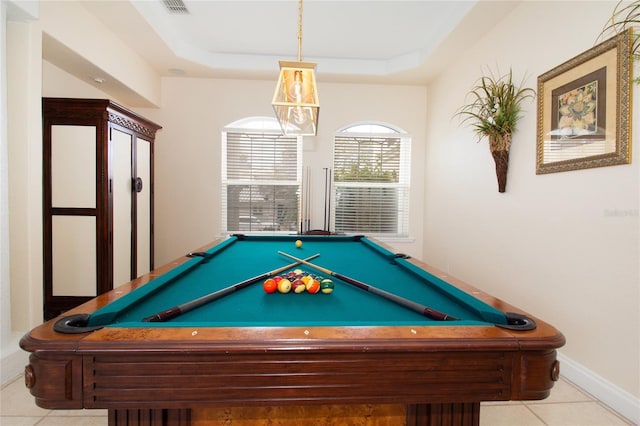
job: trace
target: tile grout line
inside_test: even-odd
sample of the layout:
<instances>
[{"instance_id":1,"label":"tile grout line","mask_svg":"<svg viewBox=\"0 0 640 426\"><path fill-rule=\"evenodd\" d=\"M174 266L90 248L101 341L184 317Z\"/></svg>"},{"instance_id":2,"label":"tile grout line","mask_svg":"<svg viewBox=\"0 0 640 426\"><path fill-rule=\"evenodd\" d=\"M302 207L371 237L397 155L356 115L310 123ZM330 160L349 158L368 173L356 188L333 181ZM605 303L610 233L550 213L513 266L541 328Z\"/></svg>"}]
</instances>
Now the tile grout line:
<instances>
[{"instance_id":1,"label":"tile grout line","mask_svg":"<svg viewBox=\"0 0 640 426\"><path fill-rule=\"evenodd\" d=\"M551 426L546 422L533 410L531 408L529 405L530 404L524 404L527 410L544 425L547 426Z\"/></svg>"}]
</instances>

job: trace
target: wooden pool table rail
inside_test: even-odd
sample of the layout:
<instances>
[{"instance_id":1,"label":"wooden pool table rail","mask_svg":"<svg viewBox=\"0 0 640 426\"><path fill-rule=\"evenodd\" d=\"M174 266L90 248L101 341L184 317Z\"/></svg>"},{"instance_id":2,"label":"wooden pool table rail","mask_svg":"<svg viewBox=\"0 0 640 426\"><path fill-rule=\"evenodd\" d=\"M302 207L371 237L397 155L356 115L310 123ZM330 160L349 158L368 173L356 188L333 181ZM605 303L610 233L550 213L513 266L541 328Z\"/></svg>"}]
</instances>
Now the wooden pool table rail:
<instances>
[{"instance_id":1,"label":"wooden pool table rail","mask_svg":"<svg viewBox=\"0 0 640 426\"><path fill-rule=\"evenodd\" d=\"M190 425L202 410L230 407L378 405L401 403L406 409L407 424L443 424L478 425L480 401L535 400L547 397L560 372L555 351L565 343L563 335L550 325L536 318L536 330L521 332L490 326L458 327L454 326L298 327L240 327L106 328L87 334L60 334L53 330L51 321L39 326L23 337L21 347L31 353L24 379L39 406L51 409L101 408L110 410L110 425ZM92 312L186 261L186 256L73 309L69 314ZM522 312L516 308L422 263L412 260L424 269L503 311ZM155 424L151 418L164 419ZM459 419L449 424L452 416Z\"/></svg>"}]
</instances>

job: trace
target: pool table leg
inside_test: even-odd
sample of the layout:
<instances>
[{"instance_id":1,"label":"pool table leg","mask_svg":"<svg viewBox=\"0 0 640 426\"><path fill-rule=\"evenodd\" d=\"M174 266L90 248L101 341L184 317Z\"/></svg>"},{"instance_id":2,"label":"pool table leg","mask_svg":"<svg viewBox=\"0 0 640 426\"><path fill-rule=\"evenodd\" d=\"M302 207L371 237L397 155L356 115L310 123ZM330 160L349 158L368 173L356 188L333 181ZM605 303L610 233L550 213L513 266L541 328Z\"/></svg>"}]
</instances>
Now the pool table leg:
<instances>
[{"instance_id":1,"label":"pool table leg","mask_svg":"<svg viewBox=\"0 0 640 426\"><path fill-rule=\"evenodd\" d=\"M407 426L479 426L480 420L480 402L471 402L469 403L453 403L407 405Z\"/></svg>"},{"instance_id":2,"label":"pool table leg","mask_svg":"<svg viewBox=\"0 0 640 426\"><path fill-rule=\"evenodd\" d=\"M406 426L479 426L480 410L480 402L476 403L453 403L408 405L406 412ZM187 409L110 409L108 413L108 426L191 426L191 410ZM376 424L375 419L372 424Z\"/></svg>"},{"instance_id":3,"label":"pool table leg","mask_svg":"<svg viewBox=\"0 0 640 426\"><path fill-rule=\"evenodd\" d=\"M108 426L191 426L191 409L108 409Z\"/></svg>"}]
</instances>

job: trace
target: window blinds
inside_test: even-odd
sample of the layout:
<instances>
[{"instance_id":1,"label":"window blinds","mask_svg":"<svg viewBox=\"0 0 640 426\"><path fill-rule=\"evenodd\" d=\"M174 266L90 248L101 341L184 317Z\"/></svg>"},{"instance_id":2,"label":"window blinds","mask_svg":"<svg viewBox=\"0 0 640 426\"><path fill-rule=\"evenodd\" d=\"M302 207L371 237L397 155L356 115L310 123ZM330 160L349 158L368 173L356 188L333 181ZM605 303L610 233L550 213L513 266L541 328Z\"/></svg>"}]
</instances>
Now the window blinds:
<instances>
[{"instance_id":1,"label":"window blinds","mask_svg":"<svg viewBox=\"0 0 640 426\"><path fill-rule=\"evenodd\" d=\"M223 186L223 221L228 232L295 231L299 220L299 193L301 169L301 148L296 137L286 137L278 134L259 132L226 132L223 154L222 182Z\"/></svg>"},{"instance_id":2,"label":"window blinds","mask_svg":"<svg viewBox=\"0 0 640 426\"><path fill-rule=\"evenodd\" d=\"M352 136L340 135L335 137L334 152L334 167L335 201L334 224L335 232L354 233L358 232L390 236L408 236L409 175L410 159L409 140L398 135L380 137L372 136Z\"/></svg>"}]
</instances>

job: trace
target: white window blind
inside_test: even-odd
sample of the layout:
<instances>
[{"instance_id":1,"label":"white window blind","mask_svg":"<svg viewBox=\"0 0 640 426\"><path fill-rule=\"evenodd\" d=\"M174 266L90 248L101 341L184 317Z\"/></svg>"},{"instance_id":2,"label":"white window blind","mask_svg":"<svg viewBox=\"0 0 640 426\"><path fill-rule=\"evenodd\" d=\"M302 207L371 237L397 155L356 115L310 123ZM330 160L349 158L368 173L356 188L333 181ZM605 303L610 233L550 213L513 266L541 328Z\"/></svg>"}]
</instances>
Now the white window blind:
<instances>
[{"instance_id":1,"label":"white window blind","mask_svg":"<svg viewBox=\"0 0 640 426\"><path fill-rule=\"evenodd\" d=\"M299 220L299 202L301 167L301 145L296 137L286 137L279 134L254 130L240 131L223 131L223 144L222 169L223 227L228 232L253 232L296 231Z\"/></svg>"},{"instance_id":2,"label":"white window blind","mask_svg":"<svg viewBox=\"0 0 640 426\"><path fill-rule=\"evenodd\" d=\"M410 156L410 139L405 135L397 133L393 134L357 134L344 131L337 135L334 142L334 181L335 195L334 227L336 232L353 233L366 233L371 235L392 236L408 236Z\"/></svg>"}]
</instances>

